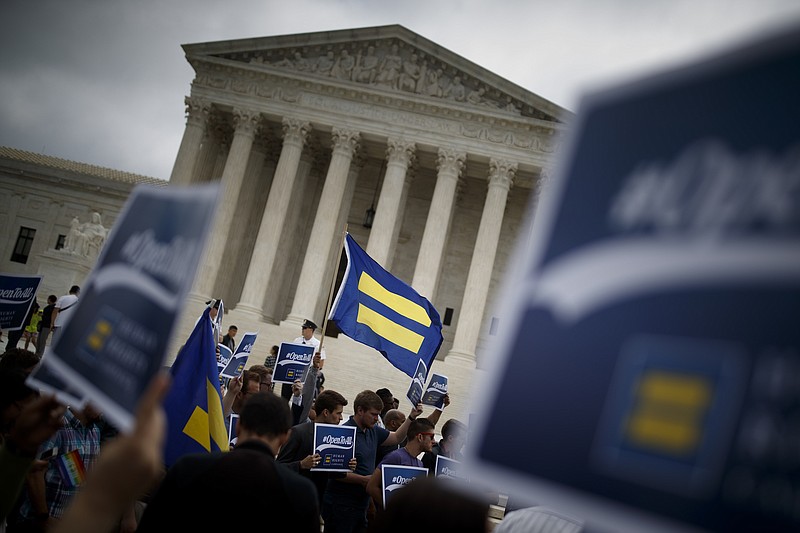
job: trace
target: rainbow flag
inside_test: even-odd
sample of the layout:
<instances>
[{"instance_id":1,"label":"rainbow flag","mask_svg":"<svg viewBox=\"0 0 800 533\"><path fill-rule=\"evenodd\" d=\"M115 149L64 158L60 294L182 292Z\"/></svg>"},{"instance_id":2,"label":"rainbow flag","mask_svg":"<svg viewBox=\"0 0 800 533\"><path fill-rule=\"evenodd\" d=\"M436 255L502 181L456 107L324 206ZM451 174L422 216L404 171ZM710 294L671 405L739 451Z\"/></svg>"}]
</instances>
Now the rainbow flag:
<instances>
[{"instance_id":1,"label":"rainbow flag","mask_svg":"<svg viewBox=\"0 0 800 533\"><path fill-rule=\"evenodd\" d=\"M70 488L75 488L81 485L85 479L86 475L85 467L82 459L77 449L56 457L57 466L63 482Z\"/></svg>"}]
</instances>

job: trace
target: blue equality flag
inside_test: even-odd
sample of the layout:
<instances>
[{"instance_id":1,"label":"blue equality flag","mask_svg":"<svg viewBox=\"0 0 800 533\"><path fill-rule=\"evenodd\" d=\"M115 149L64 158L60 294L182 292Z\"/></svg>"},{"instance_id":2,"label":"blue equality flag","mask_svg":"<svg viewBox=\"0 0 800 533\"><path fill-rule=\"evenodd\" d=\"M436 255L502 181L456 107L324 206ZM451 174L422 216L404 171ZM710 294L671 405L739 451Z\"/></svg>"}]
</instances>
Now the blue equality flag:
<instances>
[{"instance_id":1,"label":"blue equality flag","mask_svg":"<svg viewBox=\"0 0 800 533\"><path fill-rule=\"evenodd\" d=\"M170 467L182 456L187 454L228 450L228 439L223 414L221 393L219 387L219 374L216 361L216 343L213 337L211 320L209 316L210 309L206 308L187 341L180 351L171 369L172 385L164 403L168 424L165 454L165 464Z\"/></svg>"},{"instance_id":2,"label":"blue equality flag","mask_svg":"<svg viewBox=\"0 0 800 533\"><path fill-rule=\"evenodd\" d=\"M413 378L420 359L430 368L443 340L441 331L442 326L439 314L430 302L411 287L384 269L363 250L348 233L345 239L345 250L348 262L346 272L328 318L334 321L345 335L377 350L395 367Z\"/></svg>"}]
</instances>

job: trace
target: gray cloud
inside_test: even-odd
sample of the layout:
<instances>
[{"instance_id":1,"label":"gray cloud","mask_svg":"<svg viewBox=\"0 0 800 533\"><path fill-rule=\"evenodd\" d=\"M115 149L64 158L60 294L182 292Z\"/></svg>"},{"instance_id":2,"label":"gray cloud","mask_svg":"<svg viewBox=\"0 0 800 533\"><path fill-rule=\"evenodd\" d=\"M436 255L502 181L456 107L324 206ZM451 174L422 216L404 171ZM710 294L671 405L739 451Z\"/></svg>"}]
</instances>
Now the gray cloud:
<instances>
[{"instance_id":1,"label":"gray cloud","mask_svg":"<svg viewBox=\"0 0 800 533\"><path fill-rule=\"evenodd\" d=\"M193 72L183 56L180 44L390 24L400 24L529 90L573 110L583 91L691 58L737 38L787 20L799 20L800 3L790 0L733 0L573 1L507 0L489 3L478 0L406 1L401 4L369 0L298 0L288 3L281 0L178 1L10 0L4 1L4 31L0 35L0 144L167 179L184 129L183 98L189 91Z\"/></svg>"}]
</instances>

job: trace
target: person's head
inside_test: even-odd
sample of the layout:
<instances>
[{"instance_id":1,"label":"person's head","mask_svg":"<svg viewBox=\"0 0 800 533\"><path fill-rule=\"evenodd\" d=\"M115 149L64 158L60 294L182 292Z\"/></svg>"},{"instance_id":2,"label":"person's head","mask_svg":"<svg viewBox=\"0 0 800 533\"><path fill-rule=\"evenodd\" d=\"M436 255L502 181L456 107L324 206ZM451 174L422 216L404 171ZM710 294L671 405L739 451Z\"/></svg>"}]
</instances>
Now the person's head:
<instances>
[{"instance_id":1,"label":"person's head","mask_svg":"<svg viewBox=\"0 0 800 533\"><path fill-rule=\"evenodd\" d=\"M381 388L376 391L376 393L381 399L383 403L381 410L381 415L384 416L387 411L394 408L394 398L391 392L388 388Z\"/></svg>"},{"instance_id":2,"label":"person's head","mask_svg":"<svg viewBox=\"0 0 800 533\"><path fill-rule=\"evenodd\" d=\"M268 368L263 365L252 365L248 370L251 375L253 379L253 375L257 376L259 384L259 389L261 392L272 391L272 377L271 373Z\"/></svg>"},{"instance_id":3,"label":"person's head","mask_svg":"<svg viewBox=\"0 0 800 533\"><path fill-rule=\"evenodd\" d=\"M442 427L442 440L444 445L448 452L459 452L463 446L466 437L467 427L464 423L456 419L448 419Z\"/></svg>"},{"instance_id":4,"label":"person's head","mask_svg":"<svg viewBox=\"0 0 800 533\"><path fill-rule=\"evenodd\" d=\"M13 348L6 351L0 359L0 368L16 369L21 370L28 374L32 371L35 366L40 362L40 358L34 352L20 348Z\"/></svg>"},{"instance_id":5,"label":"person's head","mask_svg":"<svg viewBox=\"0 0 800 533\"><path fill-rule=\"evenodd\" d=\"M233 404L233 411L239 414L244 404L249 397L259 392L261 387L258 375L247 370L243 370L241 377L242 384L241 389L236 395Z\"/></svg>"},{"instance_id":6,"label":"person's head","mask_svg":"<svg viewBox=\"0 0 800 533\"><path fill-rule=\"evenodd\" d=\"M230 325L228 329L228 334L231 338L235 337L235 336L238 331L238 327L234 325Z\"/></svg>"},{"instance_id":7,"label":"person's head","mask_svg":"<svg viewBox=\"0 0 800 533\"><path fill-rule=\"evenodd\" d=\"M274 356L276 356L278 355L279 347L280 346L274 345L273 345L270 350L270 354Z\"/></svg>"},{"instance_id":8,"label":"person's head","mask_svg":"<svg viewBox=\"0 0 800 533\"><path fill-rule=\"evenodd\" d=\"M47 299L48 304L55 304L57 300L58 299L56 295L51 294L51 295L48 296Z\"/></svg>"},{"instance_id":9,"label":"person's head","mask_svg":"<svg viewBox=\"0 0 800 533\"><path fill-rule=\"evenodd\" d=\"M273 452L277 453L279 447L287 440L292 421L291 415L287 402L276 394L262 392L251 395L244 404L239 414L240 418L237 427L238 444L242 444L243 440L256 439L268 442L273 448Z\"/></svg>"},{"instance_id":10,"label":"person's head","mask_svg":"<svg viewBox=\"0 0 800 533\"><path fill-rule=\"evenodd\" d=\"M434 424L426 418L420 418L412 421L407 432L408 446L412 446L424 452L431 450L435 440Z\"/></svg>"},{"instance_id":11,"label":"person's head","mask_svg":"<svg viewBox=\"0 0 800 533\"><path fill-rule=\"evenodd\" d=\"M80 292L80 288L78 285L74 285L70 288L69 293L70 294L78 296Z\"/></svg>"},{"instance_id":12,"label":"person's head","mask_svg":"<svg viewBox=\"0 0 800 533\"><path fill-rule=\"evenodd\" d=\"M397 409L391 409L387 411L383 417L383 421L386 428L391 431L395 431L404 423L406 418L405 414L401 411Z\"/></svg>"},{"instance_id":13,"label":"person's head","mask_svg":"<svg viewBox=\"0 0 800 533\"><path fill-rule=\"evenodd\" d=\"M354 420L359 428L371 428L376 424L380 415L383 404L381 399L374 391L365 390L358 394L354 401Z\"/></svg>"},{"instance_id":14,"label":"person's head","mask_svg":"<svg viewBox=\"0 0 800 533\"><path fill-rule=\"evenodd\" d=\"M25 383L28 374L19 368L8 367L0 368L0 424L1 422L0 430L4 436L6 435L15 422L25 404L35 399L37 395L36 391L28 387Z\"/></svg>"},{"instance_id":15,"label":"person's head","mask_svg":"<svg viewBox=\"0 0 800 533\"><path fill-rule=\"evenodd\" d=\"M314 408L316 416L314 420L318 423L334 424L338 425L342 420L343 407L347 405L347 400L338 392L331 390L323 390L317 397L314 403Z\"/></svg>"},{"instance_id":16,"label":"person's head","mask_svg":"<svg viewBox=\"0 0 800 533\"><path fill-rule=\"evenodd\" d=\"M543 531L541 525L547 523L546 531L557 531L563 533L580 533L583 529L583 521L579 519L542 506L534 505L532 506L508 511L501 522L493 531L497 533L523 533L533 531Z\"/></svg>"},{"instance_id":17,"label":"person's head","mask_svg":"<svg viewBox=\"0 0 800 533\"><path fill-rule=\"evenodd\" d=\"M488 516L489 506L488 502L480 500L473 494L460 487L456 483L448 482L436 477L423 476L415 479L406 486L395 491L384 512L377 515L375 521L376 530L385 533L405 533L424 524L426 530L457 531L464 533L486 533L488 529Z\"/></svg>"},{"instance_id":18,"label":"person's head","mask_svg":"<svg viewBox=\"0 0 800 533\"><path fill-rule=\"evenodd\" d=\"M317 327L315 323L307 319L306 319L302 325L302 336L305 340L309 340L312 336Z\"/></svg>"}]
</instances>

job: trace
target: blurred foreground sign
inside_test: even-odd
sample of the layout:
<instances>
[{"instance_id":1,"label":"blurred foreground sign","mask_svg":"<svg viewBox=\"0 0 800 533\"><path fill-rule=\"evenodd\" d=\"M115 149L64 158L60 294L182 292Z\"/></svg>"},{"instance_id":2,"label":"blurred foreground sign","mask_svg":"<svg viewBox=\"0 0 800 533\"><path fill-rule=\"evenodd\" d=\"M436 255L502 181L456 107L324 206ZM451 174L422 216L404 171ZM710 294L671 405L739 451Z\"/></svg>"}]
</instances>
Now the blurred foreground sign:
<instances>
[{"instance_id":1,"label":"blurred foreground sign","mask_svg":"<svg viewBox=\"0 0 800 533\"><path fill-rule=\"evenodd\" d=\"M38 368L29 379L34 385L61 395L65 401L90 401L120 429L126 431L132 428L136 404L152 377L163 366L168 342L201 258L218 197L218 184L178 188L140 185L133 189L85 285L75 311Z\"/></svg>"},{"instance_id":2,"label":"blurred foreground sign","mask_svg":"<svg viewBox=\"0 0 800 533\"><path fill-rule=\"evenodd\" d=\"M523 492L537 502L580 517L601 531L644 531L698 529L744 531L800 529L800 105L800 31L789 32L714 59L586 99L579 110L566 156L553 183L544 187L530 246L517 252L517 269L502 294L499 356L473 410L482 415L469 450L474 468L510 492Z\"/></svg>"}]
</instances>

